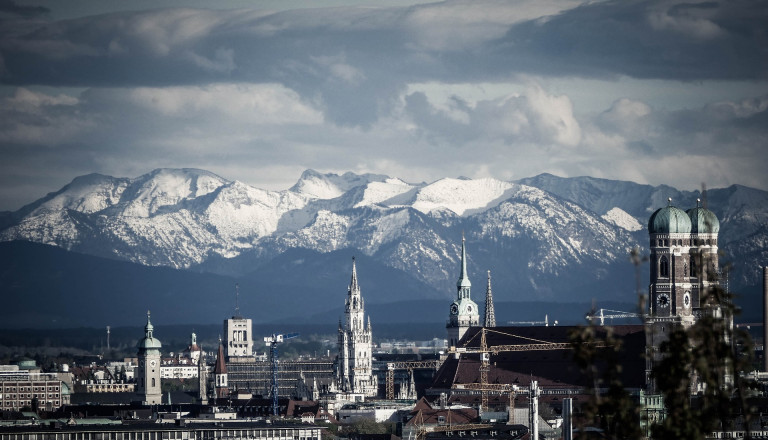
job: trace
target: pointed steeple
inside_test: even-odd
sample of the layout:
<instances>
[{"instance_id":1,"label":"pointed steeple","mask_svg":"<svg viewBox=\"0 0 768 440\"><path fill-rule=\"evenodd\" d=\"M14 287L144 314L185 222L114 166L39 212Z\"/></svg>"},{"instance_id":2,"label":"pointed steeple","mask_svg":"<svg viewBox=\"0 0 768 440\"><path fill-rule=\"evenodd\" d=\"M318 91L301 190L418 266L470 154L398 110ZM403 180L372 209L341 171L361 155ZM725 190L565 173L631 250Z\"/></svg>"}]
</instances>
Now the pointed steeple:
<instances>
[{"instance_id":1,"label":"pointed steeple","mask_svg":"<svg viewBox=\"0 0 768 440\"><path fill-rule=\"evenodd\" d=\"M355 292L360 290L357 279L355 257L352 257L352 274L350 283L349 290L350 293Z\"/></svg>"},{"instance_id":2,"label":"pointed steeple","mask_svg":"<svg viewBox=\"0 0 768 440\"><path fill-rule=\"evenodd\" d=\"M214 374L226 374L227 372L226 363L225 363L223 346L220 341L215 365L214 370Z\"/></svg>"},{"instance_id":3,"label":"pointed steeple","mask_svg":"<svg viewBox=\"0 0 768 440\"><path fill-rule=\"evenodd\" d=\"M490 270L488 270L488 273L486 295L485 314L483 326L486 327L496 327L495 312L493 302L491 284L491 277Z\"/></svg>"},{"instance_id":4,"label":"pointed steeple","mask_svg":"<svg viewBox=\"0 0 768 440\"><path fill-rule=\"evenodd\" d=\"M459 279L457 283L458 293L458 298L469 298L470 293L471 283L468 277L467 272L467 264L465 242L465 238L463 232L462 234L461 264L461 273Z\"/></svg>"}]
</instances>

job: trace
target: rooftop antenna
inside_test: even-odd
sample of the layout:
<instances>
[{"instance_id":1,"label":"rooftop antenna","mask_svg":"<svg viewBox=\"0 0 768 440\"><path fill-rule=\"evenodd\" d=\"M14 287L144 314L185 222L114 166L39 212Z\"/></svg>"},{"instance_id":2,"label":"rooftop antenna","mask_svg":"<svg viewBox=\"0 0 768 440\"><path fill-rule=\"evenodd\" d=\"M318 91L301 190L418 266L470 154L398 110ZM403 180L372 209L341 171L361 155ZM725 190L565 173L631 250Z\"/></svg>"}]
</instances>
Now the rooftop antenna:
<instances>
[{"instance_id":1,"label":"rooftop antenna","mask_svg":"<svg viewBox=\"0 0 768 440\"><path fill-rule=\"evenodd\" d=\"M107 349L109 352L110 348L110 326L106 326L107 338Z\"/></svg>"},{"instance_id":2,"label":"rooftop antenna","mask_svg":"<svg viewBox=\"0 0 768 440\"><path fill-rule=\"evenodd\" d=\"M235 313L235 317L239 317L240 316L239 311L239 283L236 283L236 294Z\"/></svg>"}]
</instances>

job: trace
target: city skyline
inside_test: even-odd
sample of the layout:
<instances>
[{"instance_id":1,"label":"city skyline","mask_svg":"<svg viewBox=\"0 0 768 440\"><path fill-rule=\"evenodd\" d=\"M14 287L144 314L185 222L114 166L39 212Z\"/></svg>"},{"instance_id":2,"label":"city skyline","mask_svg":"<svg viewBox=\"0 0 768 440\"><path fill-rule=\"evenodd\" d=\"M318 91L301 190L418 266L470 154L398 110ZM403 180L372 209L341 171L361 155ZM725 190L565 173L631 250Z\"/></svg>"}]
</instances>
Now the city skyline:
<instances>
[{"instance_id":1,"label":"city skyline","mask_svg":"<svg viewBox=\"0 0 768 440\"><path fill-rule=\"evenodd\" d=\"M684 190L740 184L768 190L762 147L767 136L768 85L764 28L768 17L759 2L532 2L394 2L385 7L365 2L218 2L215 9L200 1L117 2L22 0L0 6L0 115L1 176L0 210L14 210L62 187L75 177L93 172L131 178L160 167L197 167L265 189L287 189L309 168L324 172L381 173L415 182L462 176L514 180L546 172L567 177L582 175L672 186Z\"/></svg>"}]
</instances>

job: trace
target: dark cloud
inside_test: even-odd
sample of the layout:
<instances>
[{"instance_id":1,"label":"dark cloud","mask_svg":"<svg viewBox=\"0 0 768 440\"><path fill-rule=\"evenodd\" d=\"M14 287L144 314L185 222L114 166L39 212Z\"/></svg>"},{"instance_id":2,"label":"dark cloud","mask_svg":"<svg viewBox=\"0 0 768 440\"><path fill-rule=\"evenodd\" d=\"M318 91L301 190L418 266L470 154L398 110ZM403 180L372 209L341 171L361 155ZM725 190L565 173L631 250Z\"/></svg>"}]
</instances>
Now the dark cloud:
<instances>
[{"instance_id":1,"label":"dark cloud","mask_svg":"<svg viewBox=\"0 0 768 440\"><path fill-rule=\"evenodd\" d=\"M483 58L497 60L492 66L553 75L579 75L587 77L605 77L620 75L638 78L654 78L688 80L721 79L767 79L768 74L768 9L762 1L744 0L698 3L683 3L671 1L618 0L586 4L546 19L535 20L512 26L506 36L495 43Z\"/></svg>"},{"instance_id":2,"label":"dark cloud","mask_svg":"<svg viewBox=\"0 0 768 440\"><path fill-rule=\"evenodd\" d=\"M50 9L40 6L26 6L18 5L14 0L0 0L0 18L5 17L13 17L34 18L46 15L50 13Z\"/></svg>"},{"instance_id":3,"label":"dark cloud","mask_svg":"<svg viewBox=\"0 0 768 440\"><path fill-rule=\"evenodd\" d=\"M641 78L708 79L765 79L768 72L768 13L762 2L738 0L721 3L685 4L661 1L620 1L589 3L549 17L505 23L488 18L499 3L472 2L473 9L488 14L477 19L452 16L448 21L435 18L453 11L463 2L386 9L338 8L287 11L272 14L256 11L165 10L119 13L46 23L26 21L0 33L0 56L3 60L2 83L15 85L40 84L59 86L155 86L232 81L281 83L297 91L308 99L321 99L330 119L342 125L369 125L391 110L396 96L409 83L431 80L450 82L502 81L517 73L595 77L624 75ZM453 25L467 34L446 28ZM497 31L484 31L483 24Z\"/></svg>"}]
</instances>

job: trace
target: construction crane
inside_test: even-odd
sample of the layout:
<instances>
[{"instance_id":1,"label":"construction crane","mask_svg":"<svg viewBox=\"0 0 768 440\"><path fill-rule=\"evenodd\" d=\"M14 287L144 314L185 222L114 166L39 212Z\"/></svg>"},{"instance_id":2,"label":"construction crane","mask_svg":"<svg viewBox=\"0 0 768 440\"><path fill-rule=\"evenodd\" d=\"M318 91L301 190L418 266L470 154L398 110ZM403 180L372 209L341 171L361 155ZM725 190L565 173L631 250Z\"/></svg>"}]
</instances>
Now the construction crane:
<instances>
[{"instance_id":1,"label":"construction crane","mask_svg":"<svg viewBox=\"0 0 768 440\"><path fill-rule=\"evenodd\" d=\"M474 354L480 354L481 361L481 365L479 369L480 375L479 389L481 392L481 412L488 408L488 391L492 391L490 384L488 384L488 373L490 365L490 355L502 352L556 350L572 349L572 344L568 342L550 342L522 336L507 333L483 327L480 331L467 341L467 344L480 334L480 347L451 347L449 353L456 355L463 353ZM488 346L486 336L488 332L492 332L525 340L530 341L529 343ZM603 345L599 343L595 347L602 347ZM465 387L471 384L464 384Z\"/></svg>"},{"instance_id":2,"label":"construction crane","mask_svg":"<svg viewBox=\"0 0 768 440\"><path fill-rule=\"evenodd\" d=\"M601 308L596 312L592 312L586 315L586 319L590 321L594 321L595 319L599 319L601 327L605 325L604 322L606 318L610 319L629 318L639 318L643 316L638 313L619 311Z\"/></svg>"},{"instance_id":3,"label":"construction crane","mask_svg":"<svg viewBox=\"0 0 768 440\"><path fill-rule=\"evenodd\" d=\"M386 398L390 400L394 399L394 369L405 369L410 372L416 369L433 369L437 370L441 366L441 361L437 360L428 360L424 361L413 361L391 362L387 362L386 387Z\"/></svg>"},{"instance_id":4,"label":"construction crane","mask_svg":"<svg viewBox=\"0 0 768 440\"><path fill-rule=\"evenodd\" d=\"M549 326L549 324L548 315L545 315L545 317L544 321L509 321L508 324L513 325L529 325L533 326L536 325L540 325ZM558 325L558 321L556 319L553 324L554 326Z\"/></svg>"},{"instance_id":5,"label":"construction crane","mask_svg":"<svg viewBox=\"0 0 768 440\"><path fill-rule=\"evenodd\" d=\"M270 336L264 338L264 340L270 348L270 357L272 378L271 379L271 389L270 393L272 400L272 412L273 416L279 416L278 401L279 388L278 385L278 354L277 345L284 342L285 340L297 337L299 333L291 333L286 335L278 334L280 335L273 334Z\"/></svg>"}]
</instances>

